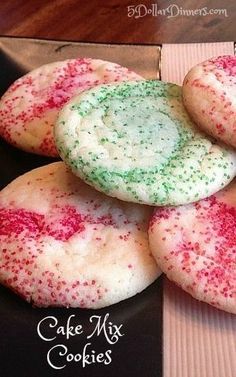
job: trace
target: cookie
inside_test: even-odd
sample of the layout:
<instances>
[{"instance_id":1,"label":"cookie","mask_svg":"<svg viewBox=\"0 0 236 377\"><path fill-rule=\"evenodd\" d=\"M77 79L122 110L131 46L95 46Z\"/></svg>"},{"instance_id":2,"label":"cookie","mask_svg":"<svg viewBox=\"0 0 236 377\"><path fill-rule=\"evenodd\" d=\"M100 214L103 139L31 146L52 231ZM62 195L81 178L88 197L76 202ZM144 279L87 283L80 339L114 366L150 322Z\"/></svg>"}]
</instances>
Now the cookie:
<instances>
[{"instance_id":1,"label":"cookie","mask_svg":"<svg viewBox=\"0 0 236 377\"><path fill-rule=\"evenodd\" d=\"M55 140L60 155L73 172L98 190L125 201L141 203L152 205L174 205L188 203L209 196L225 186L236 175L236 153L218 145L197 130L182 105L181 88L176 85L155 80L141 81L102 85L85 92L73 98L61 111L55 127Z\"/></svg>"},{"instance_id":2,"label":"cookie","mask_svg":"<svg viewBox=\"0 0 236 377\"><path fill-rule=\"evenodd\" d=\"M53 129L58 112L62 107L72 96L96 85L110 82L141 79L141 77L128 69L116 64L102 60L85 58L79 58L46 64L36 69L15 81L3 96L0 102L0 134L6 141L15 146L28 152L49 156L58 156L53 139Z\"/></svg>"},{"instance_id":3,"label":"cookie","mask_svg":"<svg viewBox=\"0 0 236 377\"><path fill-rule=\"evenodd\" d=\"M191 117L199 127L214 137L236 148L236 56L226 56L228 55L210 59L192 68L186 76L183 85L183 98L184 104Z\"/></svg>"},{"instance_id":4,"label":"cookie","mask_svg":"<svg viewBox=\"0 0 236 377\"><path fill-rule=\"evenodd\" d=\"M236 179L228 187L206 199L185 206L160 208L156 209L150 223L149 230L149 239L151 251L160 267L170 280L174 281L187 292L197 299L205 302L223 310L236 314L236 239L235 235L236 223Z\"/></svg>"},{"instance_id":5,"label":"cookie","mask_svg":"<svg viewBox=\"0 0 236 377\"><path fill-rule=\"evenodd\" d=\"M34 170L18 178L0 192L0 282L20 295L27 301L39 307L56 306L91 308L99 308L113 304L130 297L143 290L160 275L160 271L150 253L148 243L147 228L151 208L144 206L124 203L112 198L106 197L88 186L68 171L63 162L57 162Z\"/></svg>"}]
</instances>

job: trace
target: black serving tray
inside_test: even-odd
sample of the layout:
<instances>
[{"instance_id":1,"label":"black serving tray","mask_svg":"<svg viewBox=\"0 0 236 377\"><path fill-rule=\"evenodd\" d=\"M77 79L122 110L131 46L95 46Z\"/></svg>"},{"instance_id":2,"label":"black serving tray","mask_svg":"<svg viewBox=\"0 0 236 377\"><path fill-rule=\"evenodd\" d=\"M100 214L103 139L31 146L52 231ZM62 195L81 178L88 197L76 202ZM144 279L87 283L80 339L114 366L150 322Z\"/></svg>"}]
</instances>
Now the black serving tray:
<instances>
[{"instance_id":1,"label":"black serving tray","mask_svg":"<svg viewBox=\"0 0 236 377\"><path fill-rule=\"evenodd\" d=\"M10 291L4 287L0 286L0 377L47 377L51 376L80 377L162 377L162 278L160 278L143 292L130 299L101 310L91 310L52 308L44 309L34 308ZM0 95L4 92L13 81L30 70L45 63L80 56L85 56L112 60L129 67L149 78L158 78L159 47L88 44L37 40L21 38L11 38L1 37L0 42ZM0 182L1 188L20 175L34 168L56 160L23 152L9 145L1 139L0 144ZM86 338L95 330L96 321L104 322L107 317L107 333L110 329L119 328L122 335L115 344L110 344L106 337L104 327L100 334L96 333L90 338ZM83 333L68 336L56 333L64 330L67 325L74 327L78 325L82 325ZM87 346L85 354L91 355L84 367L81 361L70 360L74 355L83 353L83 349L87 343L92 343ZM110 349L112 360L106 365L102 362L93 362L99 353L104 353ZM145 54L146 60L142 60Z\"/></svg>"}]
</instances>

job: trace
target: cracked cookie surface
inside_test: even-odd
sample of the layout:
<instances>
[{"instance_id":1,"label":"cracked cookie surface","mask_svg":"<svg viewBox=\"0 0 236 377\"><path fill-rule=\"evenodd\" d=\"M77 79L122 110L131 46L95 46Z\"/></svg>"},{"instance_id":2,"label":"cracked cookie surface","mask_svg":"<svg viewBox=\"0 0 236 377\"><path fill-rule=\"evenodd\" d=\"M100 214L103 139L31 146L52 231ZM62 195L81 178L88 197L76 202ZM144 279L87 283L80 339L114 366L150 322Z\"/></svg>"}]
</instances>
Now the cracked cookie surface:
<instances>
[{"instance_id":1,"label":"cracked cookie surface","mask_svg":"<svg viewBox=\"0 0 236 377\"><path fill-rule=\"evenodd\" d=\"M236 175L236 153L224 146L218 145L198 130L189 117L183 106L180 87L173 84L157 81L144 81L128 82L115 85L110 84L99 86L73 98L61 111L55 127L55 139L59 153L67 165L71 168L73 172L92 186L108 195L127 201L153 205L176 205L196 201L212 194L225 186Z\"/></svg>"},{"instance_id":2,"label":"cracked cookie surface","mask_svg":"<svg viewBox=\"0 0 236 377\"><path fill-rule=\"evenodd\" d=\"M0 196L0 282L11 289L36 306L57 306L91 308L101 308L131 297L144 289L156 279L161 273L149 250L147 230L149 220L151 213L151 208L134 204L128 204L106 196L94 190L72 174L62 161L33 170L18 178L1 191Z\"/></svg>"}]
</instances>

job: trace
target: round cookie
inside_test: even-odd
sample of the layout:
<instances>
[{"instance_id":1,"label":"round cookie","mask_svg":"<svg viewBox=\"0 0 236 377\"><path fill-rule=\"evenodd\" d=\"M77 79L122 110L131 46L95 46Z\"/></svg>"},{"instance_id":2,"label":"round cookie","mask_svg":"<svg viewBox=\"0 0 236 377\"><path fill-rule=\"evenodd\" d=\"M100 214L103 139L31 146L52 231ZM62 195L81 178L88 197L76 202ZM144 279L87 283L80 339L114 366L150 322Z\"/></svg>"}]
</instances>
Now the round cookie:
<instances>
[{"instance_id":1,"label":"round cookie","mask_svg":"<svg viewBox=\"0 0 236 377\"><path fill-rule=\"evenodd\" d=\"M183 85L183 98L184 104L191 117L204 131L218 139L223 141L231 146L236 147L236 56L222 56L210 59L192 68L186 76Z\"/></svg>"},{"instance_id":2,"label":"round cookie","mask_svg":"<svg viewBox=\"0 0 236 377\"><path fill-rule=\"evenodd\" d=\"M149 249L147 231L148 223L151 213L149 207L124 203L112 198L106 197L91 188L74 176L66 167L63 162L57 162L34 170L18 178L0 192L0 282L20 295L26 300L39 307L58 306L89 308L99 308L110 305L132 296L143 290L161 274Z\"/></svg>"},{"instance_id":3,"label":"round cookie","mask_svg":"<svg viewBox=\"0 0 236 377\"><path fill-rule=\"evenodd\" d=\"M0 135L7 141L13 145L28 152L49 156L58 156L53 139L53 128L59 111L62 107L72 96L96 85L104 83L129 80L137 80L142 78L139 75L117 64L97 59L83 58L78 58L46 64L32 71L15 81L9 88L0 101Z\"/></svg>"},{"instance_id":4,"label":"round cookie","mask_svg":"<svg viewBox=\"0 0 236 377\"><path fill-rule=\"evenodd\" d=\"M236 239L235 235L236 223L236 179L227 188L208 198L185 206L160 208L156 209L150 223L149 230L149 239L151 251L160 267L170 280L172 280L198 300L204 301L220 309L236 314Z\"/></svg>"},{"instance_id":5,"label":"round cookie","mask_svg":"<svg viewBox=\"0 0 236 377\"><path fill-rule=\"evenodd\" d=\"M98 190L125 201L142 203L150 205L175 205L195 201L201 198L209 196L225 186L236 175L236 153L218 145L197 130L183 107L180 87L176 85L159 81L141 81L102 85L85 92L73 98L60 112L55 128L55 140L60 155L73 172Z\"/></svg>"}]
</instances>

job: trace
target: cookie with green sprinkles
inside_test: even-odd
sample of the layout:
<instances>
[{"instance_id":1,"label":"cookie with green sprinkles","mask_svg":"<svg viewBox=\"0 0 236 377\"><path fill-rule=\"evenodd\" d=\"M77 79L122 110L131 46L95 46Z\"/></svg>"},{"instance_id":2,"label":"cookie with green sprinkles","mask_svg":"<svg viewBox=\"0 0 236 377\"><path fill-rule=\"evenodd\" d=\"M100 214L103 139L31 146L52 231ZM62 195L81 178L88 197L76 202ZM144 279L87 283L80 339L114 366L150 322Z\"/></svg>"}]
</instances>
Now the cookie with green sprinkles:
<instances>
[{"instance_id":1,"label":"cookie with green sprinkles","mask_svg":"<svg viewBox=\"0 0 236 377\"><path fill-rule=\"evenodd\" d=\"M175 205L193 202L211 195L227 185L236 176L236 153L230 149L215 142L197 129L195 125L190 119L183 106L181 88L176 85L155 80L144 80L114 84L100 85L73 98L61 111L55 127L55 139L59 154L74 173L96 189L121 200L152 205Z\"/></svg>"}]
</instances>

